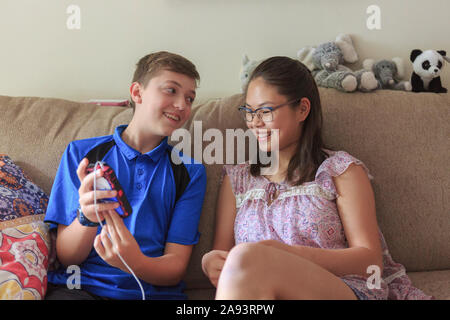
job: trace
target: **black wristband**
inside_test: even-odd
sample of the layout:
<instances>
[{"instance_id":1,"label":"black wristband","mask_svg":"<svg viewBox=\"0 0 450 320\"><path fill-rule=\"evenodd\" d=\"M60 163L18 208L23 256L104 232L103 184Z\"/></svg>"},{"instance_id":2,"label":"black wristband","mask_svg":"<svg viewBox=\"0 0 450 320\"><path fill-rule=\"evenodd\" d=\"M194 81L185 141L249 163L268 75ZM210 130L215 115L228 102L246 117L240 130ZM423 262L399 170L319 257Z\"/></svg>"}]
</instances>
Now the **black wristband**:
<instances>
[{"instance_id":1,"label":"black wristband","mask_svg":"<svg viewBox=\"0 0 450 320\"><path fill-rule=\"evenodd\" d=\"M93 222L86 218L81 210L80 206L77 210L77 215L79 223L84 226L91 227L96 227L100 226L100 223Z\"/></svg>"}]
</instances>

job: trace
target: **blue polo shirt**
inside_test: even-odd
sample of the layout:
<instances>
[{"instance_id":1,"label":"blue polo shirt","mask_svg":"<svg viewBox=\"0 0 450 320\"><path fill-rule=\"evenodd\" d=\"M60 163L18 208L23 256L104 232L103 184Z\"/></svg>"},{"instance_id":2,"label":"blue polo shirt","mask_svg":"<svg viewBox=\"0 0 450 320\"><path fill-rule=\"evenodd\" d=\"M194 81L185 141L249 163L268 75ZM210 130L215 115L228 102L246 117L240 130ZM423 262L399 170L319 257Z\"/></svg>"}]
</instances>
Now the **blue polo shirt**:
<instances>
[{"instance_id":1,"label":"blue polo shirt","mask_svg":"<svg viewBox=\"0 0 450 320\"><path fill-rule=\"evenodd\" d=\"M51 228L56 228L58 224L70 225L77 216L77 209L79 205L79 196L78 191L80 184L76 171L80 162L90 150L113 139L115 143L103 159L114 171L132 207L133 213L123 220L126 226L138 243L142 252L149 257L163 256L166 242L188 245L196 244L199 239L198 225L206 187L206 172L204 166L191 158L179 154L187 170L190 181L181 197L175 202L176 188L169 152L172 148L167 142L167 137L154 149L143 155L129 146L122 140L121 135L126 125L116 127L113 135L85 139L71 142L63 154L53 185L46 214L45 221L51 223ZM88 257L80 266L81 274L80 280L82 289L97 295L117 299L141 299L142 295L138 284L132 275L109 265L92 249ZM155 286L140 280L146 294L146 299L186 299L183 281L174 286ZM67 273L65 267L61 266L58 270L48 272L48 282L65 285L72 273ZM101 231L99 226L97 234Z\"/></svg>"}]
</instances>

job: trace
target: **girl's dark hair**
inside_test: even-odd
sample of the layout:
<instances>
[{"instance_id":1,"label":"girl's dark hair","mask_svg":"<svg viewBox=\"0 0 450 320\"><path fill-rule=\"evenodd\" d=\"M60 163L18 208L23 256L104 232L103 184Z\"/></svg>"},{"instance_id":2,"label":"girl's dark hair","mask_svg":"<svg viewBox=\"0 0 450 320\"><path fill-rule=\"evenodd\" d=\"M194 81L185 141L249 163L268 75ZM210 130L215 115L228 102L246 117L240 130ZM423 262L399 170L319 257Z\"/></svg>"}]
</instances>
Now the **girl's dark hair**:
<instances>
[{"instance_id":1,"label":"girl's dark hair","mask_svg":"<svg viewBox=\"0 0 450 320\"><path fill-rule=\"evenodd\" d=\"M285 96L288 101L298 101L304 97L308 98L311 106L309 114L303 123L301 137L298 143L297 148L289 163L287 171L287 181L292 185L300 185L306 182L314 180L316 172L321 163L329 156L323 150L324 146L322 138L322 114L321 105L318 88L312 75L308 68L299 61L286 57L277 56L266 59L258 65L251 75L248 83L257 78L261 77L269 84L276 87L279 94ZM262 166L258 159L257 163L250 166L250 173L254 176L260 176L260 170ZM299 103L293 103L290 107L294 108L298 107ZM245 94L247 93L248 85L245 90Z\"/></svg>"}]
</instances>

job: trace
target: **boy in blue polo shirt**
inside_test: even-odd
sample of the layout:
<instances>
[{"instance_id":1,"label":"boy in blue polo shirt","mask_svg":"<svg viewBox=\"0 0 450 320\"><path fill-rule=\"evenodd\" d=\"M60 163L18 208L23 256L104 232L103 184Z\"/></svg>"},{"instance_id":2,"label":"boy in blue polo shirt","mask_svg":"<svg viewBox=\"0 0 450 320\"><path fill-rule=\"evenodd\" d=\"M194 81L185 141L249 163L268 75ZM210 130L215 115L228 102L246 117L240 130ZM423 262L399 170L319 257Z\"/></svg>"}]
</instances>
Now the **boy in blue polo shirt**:
<instances>
[{"instance_id":1,"label":"boy in blue polo shirt","mask_svg":"<svg viewBox=\"0 0 450 320\"><path fill-rule=\"evenodd\" d=\"M174 130L181 127L189 117L199 76L194 65L184 57L166 52L157 52L144 57L138 62L130 90L134 114L130 123L116 128L113 135L98 137L71 142L65 151L55 178L45 219L53 228L57 228L56 251L61 267L48 273L49 286L46 299L141 299L144 294L146 299L185 299L183 279L193 247L199 240L198 224L206 186L206 174L204 166L174 150L183 163L177 165L172 159L172 147L166 142ZM94 203L94 174L86 171L88 164L99 160L106 162L114 171L132 208L132 212L127 218L121 218L116 211L118 202L100 204L99 200L118 196L116 190L96 192L97 214ZM69 289L66 285L71 281L73 271L67 272L66 266L79 265L81 289ZM97 178L103 173L98 169ZM103 229L99 223L107 223Z\"/></svg>"}]
</instances>

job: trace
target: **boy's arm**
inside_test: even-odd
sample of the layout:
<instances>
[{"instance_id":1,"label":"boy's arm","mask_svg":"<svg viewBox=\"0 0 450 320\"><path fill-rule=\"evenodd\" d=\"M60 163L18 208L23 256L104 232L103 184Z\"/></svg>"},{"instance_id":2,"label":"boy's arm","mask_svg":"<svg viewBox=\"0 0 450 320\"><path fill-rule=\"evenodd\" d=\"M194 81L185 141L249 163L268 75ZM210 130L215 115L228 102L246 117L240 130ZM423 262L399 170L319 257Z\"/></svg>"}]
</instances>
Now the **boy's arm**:
<instances>
[{"instance_id":1,"label":"boy's arm","mask_svg":"<svg viewBox=\"0 0 450 320\"><path fill-rule=\"evenodd\" d=\"M126 272L131 273L122 262L117 253L123 258L137 276L145 281L154 285L175 285L181 280L186 271L192 251L193 246L199 239L198 225L206 187L206 172L204 166L197 166L195 170L191 171L190 182L183 194L175 205L167 235L164 254L159 257L149 257L143 254L138 244L114 209L104 213L106 228L95 238L94 247L99 255L108 263ZM107 231L111 238L107 236Z\"/></svg>"},{"instance_id":2,"label":"boy's arm","mask_svg":"<svg viewBox=\"0 0 450 320\"><path fill-rule=\"evenodd\" d=\"M157 257L149 257L144 255L140 249L138 244L123 222L123 221L113 209L103 214L105 218L106 224L102 231L94 240L94 247L101 258L111 265L118 268L127 273L131 273L129 269L123 263L119 256L120 255L128 266L132 269L136 276L148 283L161 286L170 286L175 285L181 281L187 268L192 251L193 245L184 245L173 243L166 243L164 255Z\"/></svg>"},{"instance_id":3,"label":"boy's arm","mask_svg":"<svg viewBox=\"0 0 450 320\"><path fill-rule=\"evenodd\" d=\"M87 257L92 248L92 245L97 232L97 228L82 226L76 218L69 226L62 225L58 225L58 228L56 242L56 251L59 262L65 266L81 264Z\"/></svg>"},{"instance_id":4,"label":"boy's arm","mask_svg":"<svg viewBox=\"0 0 450 320\"><path fill-rule=\"evenodd\" d=\"M58 233L56 243L56 249L58 258L61 263L66 266L73 265L79 265L87 258L92 248L93 244L98 228L85 226L81 225L76 217L69 226L58 224ZM78 166L76 173L80 182L80 186L78 191L80 208L86 218L93 222L98 222L95 212L93 184L94 176L94 172L87 174L86 169L89 162L85 157ZM118 203L98 203L97 206L100 219L103 219L103 214L104 210L113 209L118 207ZM109 191L97 191L97 195L98 201L104 198L112 197L116 196L116 191L113 190ZM103 175L100 169L97 173L97 178Z\"/></svg>"},{"instance_id":5,"label":"boy's arm","mask_svg":"<svg viewBox=\"0 0 450 320\"><path fill-rule=\"evenodd\" d=\"M78 190L80 183L77 173L78 157L78 149L74 143L70 143L67 147L62 156L54 181L44 221L50 223L52 227L57 227L56 250L58 259L64 266L79 264L86 258L89 251L85 254L83 249L86 245L82 242L91 241L91 249L97 228L89 228L79 225L76 216L76 209L79 205L78 194ZM92 238L88 235L92 233Z\"/></svg>"},{"instance_id":6,"label":"boy's arm","mask_svg":"<svg viewBox=\"0 0 450 320\"><path fill-rule=\"evenodd\" d=\"M142 256L140 262L137 263L137 267L135 271L137 277L142 279L147 282L155 285L166 286L176 285L183 279L189 262L193 247L193 245L184 245L173 243L167 243L165 249L164 255L159 257L152 258L146 256Z\"/></svg>"}]
</instances>

